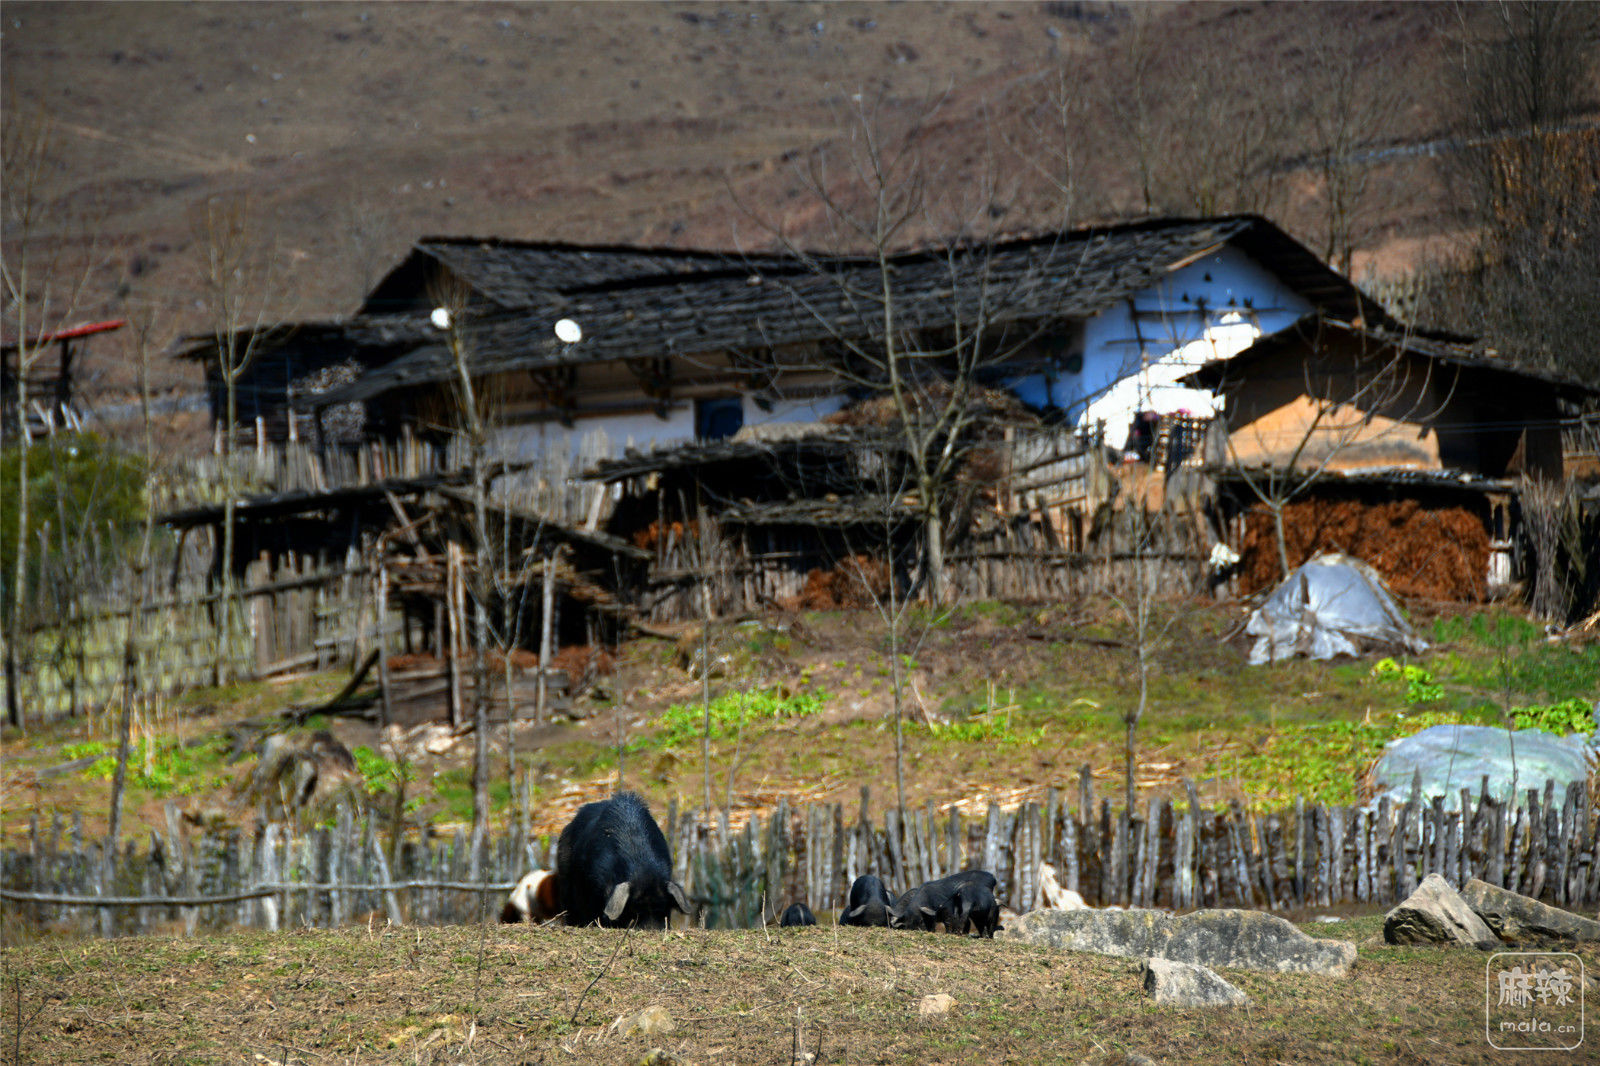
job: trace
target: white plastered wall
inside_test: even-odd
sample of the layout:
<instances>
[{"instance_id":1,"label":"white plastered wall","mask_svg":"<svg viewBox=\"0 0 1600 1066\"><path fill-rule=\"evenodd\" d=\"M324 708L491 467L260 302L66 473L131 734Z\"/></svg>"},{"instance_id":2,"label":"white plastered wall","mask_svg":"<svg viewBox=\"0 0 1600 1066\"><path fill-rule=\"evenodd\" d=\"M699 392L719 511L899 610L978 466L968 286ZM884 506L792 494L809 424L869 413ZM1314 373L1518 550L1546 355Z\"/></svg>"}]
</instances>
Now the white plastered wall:
<instances>
[{"instance_id":1,"label":"white plastered wall","mask_svg":"<svg viewBox=\"0 0 1600 1066\"><path fill-rule=\"evenodd\" d=\"M1212 393L1175 384L1179 379L1208 362L1235 355L1260 337L1290 326L1313 308L1245 253L1227 246L1175 271L1164 280L1084 322L1079 340L1061 369L1049 375L1035 374L1009 383L1023 401L1035 407L1056 406L1067 410L1079 426L1104 422L1108 446L1124 448L1134 414L1143 411L1213 415L1219 407Z\"/></svg>"}]
</instances>

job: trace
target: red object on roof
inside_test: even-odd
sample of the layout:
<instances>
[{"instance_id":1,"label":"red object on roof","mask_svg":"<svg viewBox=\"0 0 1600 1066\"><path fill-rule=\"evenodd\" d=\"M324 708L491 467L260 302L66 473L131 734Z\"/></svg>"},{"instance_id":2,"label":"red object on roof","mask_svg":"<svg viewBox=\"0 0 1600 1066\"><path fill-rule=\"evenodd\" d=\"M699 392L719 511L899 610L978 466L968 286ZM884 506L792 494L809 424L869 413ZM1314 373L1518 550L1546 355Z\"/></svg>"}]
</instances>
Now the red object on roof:
<instances>
[{"instance_id":1,"label":"red object on roof","mask_svg":"<svg viewBox=\"0 0 1600 1066\"><path fill-rule=\"evenodd\" d=\"M120 329L126 325L126 320L116 319L75 326L39 336L30 343L35 346L63 340L67 340ZM18 347L18 342L13 339L5 341L0 347L10 350Z\"/></svg>"}]
</instances>

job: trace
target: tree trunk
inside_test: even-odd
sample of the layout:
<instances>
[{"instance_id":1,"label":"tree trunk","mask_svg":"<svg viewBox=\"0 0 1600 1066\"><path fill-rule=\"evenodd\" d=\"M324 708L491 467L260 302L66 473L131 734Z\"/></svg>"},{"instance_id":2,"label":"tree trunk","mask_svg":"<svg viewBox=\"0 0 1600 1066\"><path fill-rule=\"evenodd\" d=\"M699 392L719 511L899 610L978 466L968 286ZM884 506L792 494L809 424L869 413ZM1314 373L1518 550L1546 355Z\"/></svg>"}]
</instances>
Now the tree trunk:
<instances>
[{"instance_id":1,"label":"tree trunk","mask_svg":"<svg viewBox=\"0 0 1600 1066\"><path fill-rule=\"evenodd\" d=\"M236 495L235 475L232 456L237 419L237 387L231 352L223 372L226 379L226 417L222 443L222 461L224 504L219 563L220 596L218 602L218 630L212 674L213 685L221 687L228 680L227 661L233 594L233 554Z\"/></svg>"},{"instance_id":2,"label":"tree trunk","mask_svg":"<svg viewBox=\"0 0 1600 1066\"><path fill-rule=\"evenodd\" d=\"M903 695L905 682L900 653L900 623L899 610L894 610L890 619L890 652L893 694L895 738L895 771L897 804L903 818L906 809L905 798L903 711ZM891 573L891 587L894 578Z\"/></svg>"},{"instance_id":3,"label":"tree trunk","mask_svg":"<svg viewBox=\"0 0 1600 1066\"><path fill-rule=\"evenodd\" d=\"M16 414L18 429L18 486L16 510L17 528L12 600L10 608L11 629L7 643L7 670L6 679L8 714L11 725L20 731L26 730L19 692L19 668L17 644L25 630L23 622L23 605L26 601L27 524L29 520L29 463L30 443L26 420L25 362L19 346Z\"/></svg>"},{"instance_id":4,"label":"tree trunk","mask_svg":"<svg viewBox=\"0 0 1600 1066\"><path fill-rule=\"evenodd\" d=\"M1283 513L1285 504L1281 500L1270 507L1274 529L1275 541L1279 557L1282 579L1287 579L1291 571L1291 567L1287 547Z\"/></svg>"},{"instance_id":5,"label":"tree trunk","mask_svg":"<svg viewBox=\"0 0 1600 1066\"><path fill-rule=\"evenodd\" d=\"M941 516L934 511L924 516L925 530L925 577L928 601L933 607L943 606L947 596L942 520Z\"/></svg>"},{"instance_id":6,"label":"tree trunk","mask_svg":"<svg viewBox=\"0 0 1600 1066\"><path fill-rule=\"evenodd\" d=\"M481 432L475 432L473 459L473 490L476 532L475 556L470 587L474 600L473 653L473 712L475 737L473 771L473 815L471 877L476 881L482 873L490 810L489 787L489 730L487 712L489 692L486 657L490 636L487 596L491 572L496 572L487 525L486 451Z\"/></svg>"},{"instance_id":7,"label":"tree trunk","mask_svg":"<svg viewBox=\"0 0 1600 1066\"><path fill-rule=\"evenodd\" d=\"M703 714L702 756L704 784L704 804L708 817L712 807L712 779L710 749L710 736L711 732L710 659L711 608L708 581L702 580L701 591L703 620L701 646L701 655Z\"/></svg>"}]
</instances>

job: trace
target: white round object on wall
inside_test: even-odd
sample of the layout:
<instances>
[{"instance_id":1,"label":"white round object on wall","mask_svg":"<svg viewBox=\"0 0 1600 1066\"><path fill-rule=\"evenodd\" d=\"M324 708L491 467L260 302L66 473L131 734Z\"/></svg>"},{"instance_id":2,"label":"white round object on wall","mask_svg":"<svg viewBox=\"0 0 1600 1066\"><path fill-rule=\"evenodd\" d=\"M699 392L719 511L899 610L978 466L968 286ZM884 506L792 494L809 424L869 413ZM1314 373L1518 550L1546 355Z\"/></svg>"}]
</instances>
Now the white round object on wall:
<instances>
[{"instance_id":1,"label":"white round object on wall","mask_svg":"<svg viewBox=\"0 0 1600 1066\"><path fill-rule=\"evenodd\" d=\"M555 323L554 330L556 337L564 343L569 344L577 343L582 337L582 330L577 322L568 318L562 318Z\"/></svg>"}]
</instances>

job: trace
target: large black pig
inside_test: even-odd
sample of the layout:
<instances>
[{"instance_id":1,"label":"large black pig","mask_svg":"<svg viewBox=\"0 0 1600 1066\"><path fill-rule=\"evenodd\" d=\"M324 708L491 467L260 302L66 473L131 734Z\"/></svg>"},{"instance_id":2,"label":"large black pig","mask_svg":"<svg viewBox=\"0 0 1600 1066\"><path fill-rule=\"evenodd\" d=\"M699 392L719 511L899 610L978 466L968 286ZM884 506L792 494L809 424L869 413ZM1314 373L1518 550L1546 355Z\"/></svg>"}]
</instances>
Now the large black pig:
<instances>
[{"instance_id":1,"label":"large black pig","mask_svg":"<svg viewBox=\"0 0 1600 1066\"><path fill-rule=\"evenodd\" d=\"M681 887L672 880L671 856L664 836L643 801L634 793L621 793L608 799L583 806L560 834L557 863L557 893L568 925L584 926L596 923L610 927L635 926L658 928L665 926L673 909L690 914L690 904Z\"/></svg>"}]
</instances>

